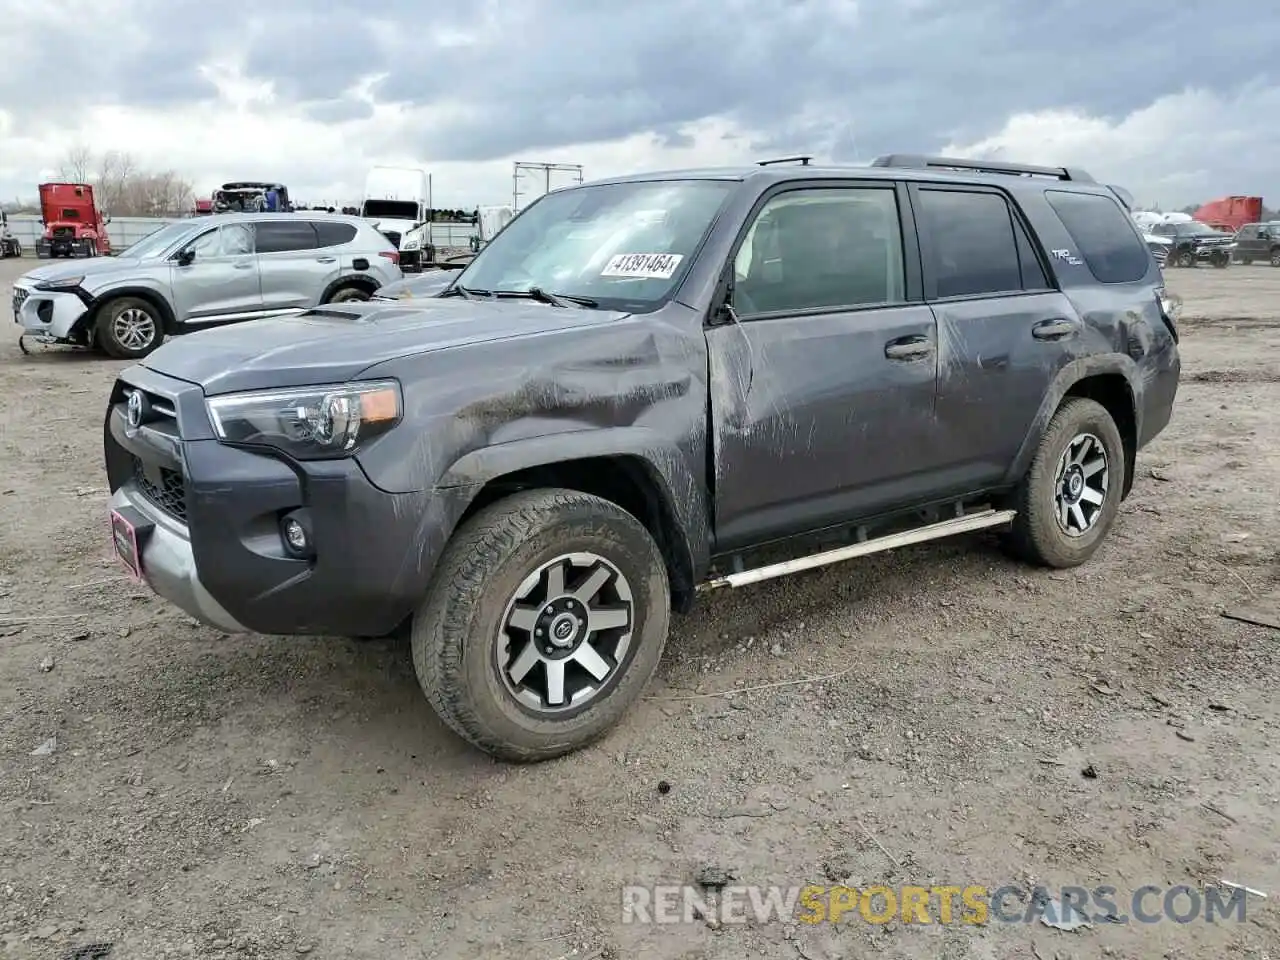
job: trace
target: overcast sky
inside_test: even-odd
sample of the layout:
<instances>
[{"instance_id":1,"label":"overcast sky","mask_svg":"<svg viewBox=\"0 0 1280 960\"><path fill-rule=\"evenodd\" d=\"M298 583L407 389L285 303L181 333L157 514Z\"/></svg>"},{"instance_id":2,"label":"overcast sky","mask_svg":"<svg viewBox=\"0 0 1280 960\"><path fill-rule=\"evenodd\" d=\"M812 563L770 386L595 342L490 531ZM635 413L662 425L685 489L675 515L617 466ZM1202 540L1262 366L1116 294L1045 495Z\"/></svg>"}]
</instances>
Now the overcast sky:
<instances>
[{"instance_id":1,"label":"overcast sky","mask_svg":"<svg viewBox=\"0 0 1280 960\"><path fill-rule=\"evenodd\" d=\"M890 151L927 151L1077 165L1132 190L1141 202L1177 206L1234 192L1280 198L1280 8L1252 4L1244 22L1215 5L1144 0L689 0L492 0L439 4L418 0L287 0L202 3L186 0L0 0L0 198L30 197L74 144L131 152L144 166L176 169L204 195L225 179L279 179L300 202L357 201L369 165L418 165L432 172L437 206L509 202L512 160L581 163L589 178L646 169L738 163L781 154L811 153L827 161L864 162Z\"/></svg>"}]
</instances>

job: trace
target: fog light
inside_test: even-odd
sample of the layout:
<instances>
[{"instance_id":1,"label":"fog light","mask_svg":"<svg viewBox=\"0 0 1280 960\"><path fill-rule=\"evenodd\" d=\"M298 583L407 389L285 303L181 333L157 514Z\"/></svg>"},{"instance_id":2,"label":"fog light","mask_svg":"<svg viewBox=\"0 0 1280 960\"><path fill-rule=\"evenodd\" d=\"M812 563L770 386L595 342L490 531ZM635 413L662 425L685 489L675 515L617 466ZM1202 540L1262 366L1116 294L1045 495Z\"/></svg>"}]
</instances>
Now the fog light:
<instances>
[{"instance_id":1,"label":"fog light","mask_svg":"<svg viewBox=\"0 0 1280 960\"><path fill-rule=\"evenodd\" d=\"M307 535L303 527L297 520L290 518L285 521L283 526L285 539L290 548L299 553L306 552L309 546Z\"/></svg>"}]
</instances>

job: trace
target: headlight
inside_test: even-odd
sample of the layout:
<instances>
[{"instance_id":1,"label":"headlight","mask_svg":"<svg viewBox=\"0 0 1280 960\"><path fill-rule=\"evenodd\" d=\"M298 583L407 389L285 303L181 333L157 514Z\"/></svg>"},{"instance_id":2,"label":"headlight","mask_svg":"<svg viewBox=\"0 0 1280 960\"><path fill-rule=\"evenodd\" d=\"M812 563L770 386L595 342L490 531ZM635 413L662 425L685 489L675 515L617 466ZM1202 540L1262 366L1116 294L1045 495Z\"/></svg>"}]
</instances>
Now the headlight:
<instances>
[{"instance_id":1,"label":"headlight","mask_svg":"<svg viewBox=\"0 0 1280 960\"><path fill-rule=\"evenodd\" d=\"M35 289L43 291L53 291L73 289L80 286L84 279L82 275L39 282L35 285Z\"/></svg>"},{"instance_id":2,"label":"headlight","mask_svg":"<svg viewBox=\"0 0 1280 960\"><path fill-rule=\"evenodd\" d=\"M294 390L250 392L210 398L207 405L216 435L220 440L232 444L272 447L298 459L328 459L349 456L363 443L386 432L400 422L402 415L401 391L397 381L388 380L302 388Z\"/></svg>"},{"instance_id":3,"label":"headlight","mask_svg":"<svg viewBox=\"0 0 1280 960\"><path fill-rule=\"evenodd\" d=\"M409 239L404 242L401 248L402 251L415 251L419 249L420 245L420 240L416 238Z\"/></svg>"}]
</instances>

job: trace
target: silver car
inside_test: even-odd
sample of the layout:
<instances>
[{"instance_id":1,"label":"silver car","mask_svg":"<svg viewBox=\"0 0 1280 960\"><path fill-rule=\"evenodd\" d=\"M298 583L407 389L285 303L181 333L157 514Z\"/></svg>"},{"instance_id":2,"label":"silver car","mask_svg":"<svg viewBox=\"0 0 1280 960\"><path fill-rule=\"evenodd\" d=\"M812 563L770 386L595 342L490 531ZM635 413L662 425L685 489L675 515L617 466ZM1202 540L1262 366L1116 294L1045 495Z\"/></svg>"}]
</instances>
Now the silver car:
<instances>
[{"instance_id":1,"label":"silver car","mask_svg":"<svg viewBox=\"0 0 1280 960\"><path fill-rule=\"evenodd\" d=\"M378 288L402 279L398 253L390 241L367 222L356 217L309 213L232 214L195 218L164 226L115 256L44 266L26 273L13 284L13 313L23 335L43 344L69 344L98 348L116 359L138 359L158 347L166 334L181 334L210 326L297 313L324 303L369 299Z\"/></svg>"}]
</instances>

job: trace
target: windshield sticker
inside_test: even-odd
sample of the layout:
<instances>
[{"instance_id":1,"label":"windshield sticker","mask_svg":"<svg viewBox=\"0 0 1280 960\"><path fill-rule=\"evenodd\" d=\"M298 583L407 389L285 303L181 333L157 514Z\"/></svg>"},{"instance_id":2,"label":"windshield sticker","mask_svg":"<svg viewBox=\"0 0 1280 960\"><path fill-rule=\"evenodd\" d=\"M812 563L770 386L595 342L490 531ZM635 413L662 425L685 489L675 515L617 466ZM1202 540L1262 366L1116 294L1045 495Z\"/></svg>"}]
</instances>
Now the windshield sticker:
<instances>
[{"instance_id":1,"label":"windshield sticker","mask_svg":"<svg viewBox=\"0 0 1280 960\"><path fill-rule=\"evenodd\" d=\"M671 279L683 258L681 254L655 253L630 253L616 255L609 261L601 272L601 276L652 279Z\"/></svg>"},{"instance_id":2,"label":"windshield sticker","mask_svg":"<svg viewBox=\"0 0 1280 960\"><path fill-rule=\"evenodd\" d=\"M633 212L633 219L641 223L648 224L661 224L666 222L667 218L667 211L664 209L642 209Z\"/></svg>"}]
</instances>

